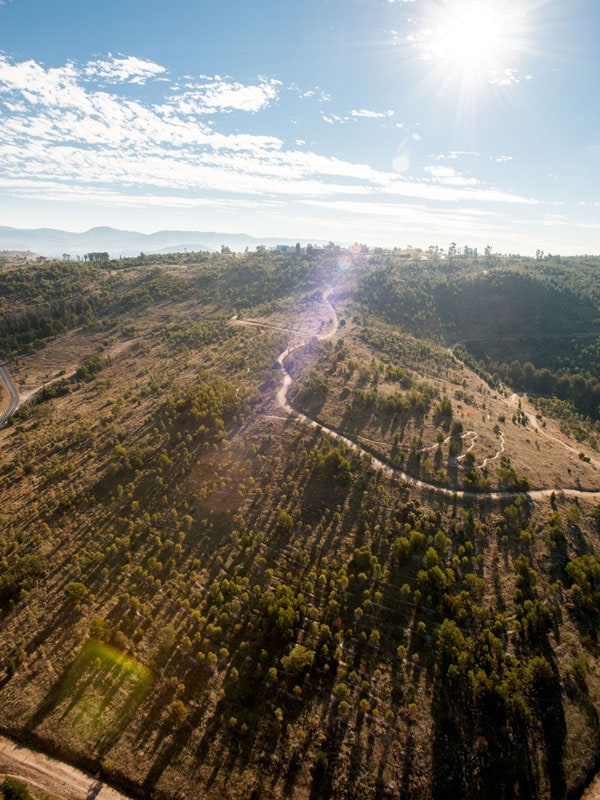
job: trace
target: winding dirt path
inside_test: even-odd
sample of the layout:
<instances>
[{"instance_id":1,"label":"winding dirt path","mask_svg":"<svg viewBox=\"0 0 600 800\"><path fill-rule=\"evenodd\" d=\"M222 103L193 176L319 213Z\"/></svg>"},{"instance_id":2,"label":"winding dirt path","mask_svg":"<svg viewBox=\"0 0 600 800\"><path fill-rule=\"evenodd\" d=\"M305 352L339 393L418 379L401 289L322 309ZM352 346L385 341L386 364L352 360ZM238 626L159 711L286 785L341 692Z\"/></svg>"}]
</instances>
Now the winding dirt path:
<instances>
[{"instance_id":1,"label":"winding dirt path","mask_svg":"<svg viewBox=\"0 0 600 800\"><path fill-rule=\"evenodd\" d=\"M323 299L327 306L332 318L332 327L325 333L315 333L289 329L255 321L234 320L235 324L248 325L286 331L305 337L307 341L301 341L285 349L277 359L283 374L282 384L277 393L277 401L282 409L291 417L312 428L317 428L335 440L343 442L351 450L369 458L372 466L390 477L398 478L416 488L433 490L439 495L462 499L474 499L489 498L494 500L511 499L522 493L515 491L478 492L452 489L422 480L377 458L360 446L357 442L341 433L320 423L295 409L288 401L288 393L293 381L285 367L285 360L291 353L307 344L308 339L315 337L320 340L330 339L335 335L339 327L339 321L335 310L329 299L334 290L330 288L323 292ZM578 489L557 487L558 488L532 489L526 493L533 499L544 499L556 494L567 497L587 498L600 501L600 489L587 491ZM480 466L484 466L490 461L497 459L505 449L504 437L502 434L501 447L496 454L485 459ZM463 436L474 436L468 451L473 448L477 434L473 431L467 431ZM576 454L576 450L557 439L555 440ZM541 434L545 433L538 428L536 420L536 428Z\"/></svg>"},{"instance_id":2,"label":"winding dirt path","mask_svg":"<svg viewBox=\"0 0 600 800\"><path fill-rule=\"evenodd\" d=\"M92 776L59 760L0 736L0 772L13 776L35 788L62 800L131 800L128 796L118 791ZM277 401L287 416L268 415L283 420L292 417L306 425L320 430L335 440L344 442L350 449L368 458L373 467L391 477L396 477L417 488L433 490L439 495L455 498L479 499L483 497L495 500L515 498L517 492L492 492L488 493L457 491L423 481L376 458L351 439L303 414L292 407L288 400L288 393L293 381L285 367L285 359L295 350L304 346L313 337L323 340L331 338L336 334L340 323L329 298L334 289L329 289L323 293L323 298L330 311L332 324L326 334L297 330L255 321L231 320L234 324L273 329L302 337L302 341L285 349L277 359L283 374L282 384L277 393ZM532 490L527 493L530 497L538 499L550 497L554 493L571 497L586 497L600 501L600 491L587 491L557 488ZM526 412L536 432L562 445L576 454L576 449L540 429L534 416ZM585 800L600 800L600 786L597 779L584 794ZM481 466L497 458L504 450L504 439L502 435L501 448L495 455L485 459ZM472 440L467 452L473 448L478 434L474 431L467 431L463 436L471 436Z\"/></svg>"},{"instance_id":3,"label":"winding dirt path","mask_svg":"<svg viewBox=\"0 0 600 800\"><path fill-rule=\"evenodd\" d=\"M538 423L536 416L523 408L519 408L519 404L522 399L522 395L514 393L506 400L508 407L520 410L526 417L533 430L542 437L547 439L561 446L571 453L578 456L581 451L573 447L557 437L553 436L545 431ZM590 456L587 456L590 462L600 468L600 461Z\"/></svg>"}]
</instances>

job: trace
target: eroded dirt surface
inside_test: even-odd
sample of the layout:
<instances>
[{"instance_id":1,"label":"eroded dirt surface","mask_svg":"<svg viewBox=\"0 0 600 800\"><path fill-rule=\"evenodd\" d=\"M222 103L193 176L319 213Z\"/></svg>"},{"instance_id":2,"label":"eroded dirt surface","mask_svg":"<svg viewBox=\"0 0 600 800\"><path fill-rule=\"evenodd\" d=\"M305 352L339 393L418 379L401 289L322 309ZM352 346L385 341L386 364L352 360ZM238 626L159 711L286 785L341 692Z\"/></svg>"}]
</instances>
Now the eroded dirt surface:
<instances>
[{"instance_id":1,"label":"eroded dirt surface","mask_svg":"<svg viewBox=\"0 0 600 800\"><path fill-rule=\"evenodd\" d=\"M42 792L56 800L130 800L127 796L108 786L93 776L49 756L16 743L8 738L0 737L0 772L14 777L36 790Z\"/></svg>"}]
</instances>

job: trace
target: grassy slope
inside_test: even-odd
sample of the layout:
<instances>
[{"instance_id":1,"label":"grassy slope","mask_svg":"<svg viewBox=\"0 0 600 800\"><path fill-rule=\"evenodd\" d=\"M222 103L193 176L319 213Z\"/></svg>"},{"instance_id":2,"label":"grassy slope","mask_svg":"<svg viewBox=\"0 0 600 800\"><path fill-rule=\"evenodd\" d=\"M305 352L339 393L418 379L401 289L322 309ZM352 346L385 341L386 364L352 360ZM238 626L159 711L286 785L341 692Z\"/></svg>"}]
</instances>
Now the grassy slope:
<instances>
[{"instance_id":1,"label":"grassy slope","mask_svg":"<svg viewBox=\"0 0 600 800\"><path fill-rule=\"evenodd\" d=\"M148 275L144 265L119 274L122 290L100 319L20 359L15 377L32 388L79 367L92 353L102 357L101 371L73 384L71 393L34 406L29 417L2 431L1 555L4 559L0 688L3 725L156 797L329 797L557 796L586 770L592 754L600 696L595 628L597 613L594 581L575 592L569 562L600 551L594 506L560 499L531 507L523 498L499 505L484 499L464 506L412 490L370 469L365 459L339 448L318 431L286 418L273 401L280 378L275 360L287 337L274 331L230 326L225 319L237 305L237 293L250 286L255 306L247 314L299 330L314 330L322 313L317 288L337 279L334 265L289 266L285 282L272 283L274 263L215 259L197 266L174 265ZM433 346L402 338L338 300L345 323L337 339L294 358L298 390L312 368L329 387L325 397L302 401L327 424L370 439L391 459L395 435L432 444L448 420L434 420L433 410L392 420L381 413L352 413L345 390L376 388L383 397L400 389L384 375L388 366L403 368L415 386L424 382L451 397L455 419L479 429L474 455L481 459L499 438L493 429L503 401L486 391L481 381ZM592 467L553 448L538 450L529 432L508 420L502 424L513 466L536 482L548 478L544 454L565 481L594 481ZM443 443L440 458L448 465L450 443Z\"/></svg>"}]
</instances>

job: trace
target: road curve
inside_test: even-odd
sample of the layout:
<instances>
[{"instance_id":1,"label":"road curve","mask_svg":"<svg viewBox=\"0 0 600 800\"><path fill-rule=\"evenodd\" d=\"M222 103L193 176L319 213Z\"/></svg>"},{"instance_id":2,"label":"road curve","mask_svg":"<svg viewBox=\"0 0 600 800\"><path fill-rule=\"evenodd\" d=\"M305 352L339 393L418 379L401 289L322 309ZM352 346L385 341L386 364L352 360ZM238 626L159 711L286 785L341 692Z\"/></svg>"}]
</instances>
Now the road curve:
<instances>
[{"instance_id":1,"label":"road curve","mask_svg":"<svg viewBox=\"0 0 600 800\"><path fill-rule=\"evenodd\" d=\"M2 426L10 416L12 416L19 407L20 399L18 391L11 379L4 365L0 365L0 379L4 384L9 396L9 401L7 409L0 415L0 426Z\"/></svg>"},{"instance_id":2,"label":"road curve","mask_svg":"<svg viewBox=\"0 0 600 800\"><path fill-rule=\"evenodd\" d=\"M486 499L499 500L515 498L523 492L511 491L481 492L457 490L424 481L375 457L351 439L305 415L293 408L288 401L288 394L293 380L285 368L285 359L295 350L306 345L305 341L285 349L277 359L283 374L282 384L277 394L277 402L288 415L311 427L317 428L335 440L343 442L353 451L366 455L370 460L372 466L390 477L395 477L417 488L432 490L441 496L462 499ZM586 498L600 501L600 490L584 490L557 487L545 489L533 489L525 493L533 499L542 499L551 497L554 493L560 496ZM316 338L322 340L331 338L337 332L339 324L336 312L329 298L334 289L328 289L323 294L323 299L328 306L333 318L333 327L325 334L316 334Z\"/></svg>"}]
</instances>

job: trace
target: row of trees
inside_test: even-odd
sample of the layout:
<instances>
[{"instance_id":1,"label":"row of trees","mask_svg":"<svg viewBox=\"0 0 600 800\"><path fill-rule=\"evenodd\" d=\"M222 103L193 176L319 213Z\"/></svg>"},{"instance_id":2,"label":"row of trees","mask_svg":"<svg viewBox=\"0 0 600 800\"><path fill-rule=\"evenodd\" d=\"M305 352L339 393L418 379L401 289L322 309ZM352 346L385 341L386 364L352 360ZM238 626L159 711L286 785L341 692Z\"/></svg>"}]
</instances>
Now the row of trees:
<instances>
[{"instance_id":1,"label":"row of trees","mask_svg":"<svg viewBox=\"0 0 600 800\"><path fill-rule=\"evenodd\" d=\"M597 378L576 373L571 373L563 370L554 372L547 368L537 369L530 361L524 364L514 361L510 364L504 364L500 363L486 364L486 369L491 372L495 379L507 384L517 391L524 391L547 396L553 396L569 402L577 411L593 420L600 420L600 382Z\"/></svg>"}]
</instances>

